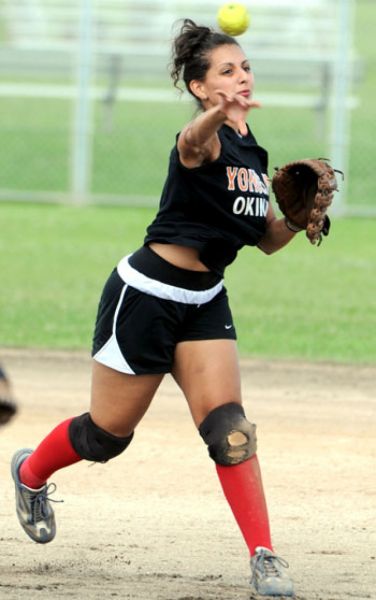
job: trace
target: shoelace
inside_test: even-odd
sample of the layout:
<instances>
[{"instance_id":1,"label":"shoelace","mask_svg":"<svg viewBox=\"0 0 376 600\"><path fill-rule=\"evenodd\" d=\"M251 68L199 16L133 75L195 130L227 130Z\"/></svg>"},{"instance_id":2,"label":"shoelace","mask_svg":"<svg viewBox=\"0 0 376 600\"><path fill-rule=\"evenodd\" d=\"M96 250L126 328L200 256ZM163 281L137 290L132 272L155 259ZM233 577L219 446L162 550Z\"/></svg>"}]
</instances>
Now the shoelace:
<instances>
[{"instance_id":1,"label":"shoelace","mask_svg":"<svg viewBox=\"0 0 376 600\"><path fill-rule=\"evenodd\" d=\"M256 570L260 570L267 577L280 577L281 573L278 567L278 563L285 568L288 568L289 566L288 562L282 558L275 555L267 555L262 552L260 552L257 556L254 566L251 582L255 578L255 574Z\"/></svg>"},{"instance_id":2,"label":"shoelace","mask_svg":"<svg viewBox=\"0 0 376 600\"><path fill-rule=\"evenodd\" d=\"M57 500L50 497L56 490L56 484L51 483L36 494L30 494L30 496L35 496L30 498L32 502L32 508L34 520L36 522L43 520L49 516L47 506L47 501L58 503L64 502L64 500Z\"/></svg>"}]
</instances>

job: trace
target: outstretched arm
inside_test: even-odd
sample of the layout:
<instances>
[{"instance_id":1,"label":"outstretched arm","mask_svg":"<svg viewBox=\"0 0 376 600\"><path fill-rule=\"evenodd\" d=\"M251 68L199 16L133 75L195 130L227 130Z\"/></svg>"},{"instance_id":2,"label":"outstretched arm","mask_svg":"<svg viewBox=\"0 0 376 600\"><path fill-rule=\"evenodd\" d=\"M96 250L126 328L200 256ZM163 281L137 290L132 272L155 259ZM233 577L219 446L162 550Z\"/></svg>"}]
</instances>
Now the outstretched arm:
<instances>
[{"instance_id":1,"label":"outstretched arm","mask_svg":"<svg viewBox=\"0 0 376 600\"><path fill-rule=\"evenodd\" d=\"M219 156L221 148L219 138L217 133L221 126L226 122L238 129L241 134L247 134L246 117L250 109L259 106L258 102L249 99L237 94L231 96L224 94L220 89L216 92L218 99L218 103L205 111L184 127L179 137L177 146L181 162L186 167L191 168L199 166L206 162L214 161Z\"/></svg>"}]
</instances>

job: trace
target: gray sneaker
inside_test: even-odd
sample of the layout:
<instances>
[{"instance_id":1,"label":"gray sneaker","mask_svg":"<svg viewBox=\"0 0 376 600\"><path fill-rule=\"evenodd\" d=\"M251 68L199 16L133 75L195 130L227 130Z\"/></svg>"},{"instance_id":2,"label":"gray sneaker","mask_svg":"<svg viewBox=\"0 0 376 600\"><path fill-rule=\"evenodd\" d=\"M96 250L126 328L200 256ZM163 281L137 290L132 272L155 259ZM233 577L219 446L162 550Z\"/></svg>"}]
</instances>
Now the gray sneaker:
<instances>
[{"instance_id":1,"label":"gray sneaker","mask_svg":"<svg viewBox=\"0 0 376 600\"><path fill-rule=\"evenodd\" d=\"M55 484L45 485L41 488L36 490L29 488L20 482L19 475L19 469L22 463L32 454L33 450L29 449L20 449L14 454L11 465L11 471L13 479L15 483L16 509L19 521L23 529L32 540L38 543L46 543L52 541L56 533L56 528L54 514L47 497L56 490Z\"/></svg>"},{"instance_id":2,"label":"gray sneaker","mask_svg":"<svg viewBox=\"0 0 376 600\"><path fill-rule=\"evenodd\" d=\"M271 550L261 547L257 547L255 555L251 557L251 565L252 575L250 583L253 585L258 594L266 596L294 596L293 585L291 580L284 570L289 566L287 562L274 554Z\"/></svg>"}]
</instances>

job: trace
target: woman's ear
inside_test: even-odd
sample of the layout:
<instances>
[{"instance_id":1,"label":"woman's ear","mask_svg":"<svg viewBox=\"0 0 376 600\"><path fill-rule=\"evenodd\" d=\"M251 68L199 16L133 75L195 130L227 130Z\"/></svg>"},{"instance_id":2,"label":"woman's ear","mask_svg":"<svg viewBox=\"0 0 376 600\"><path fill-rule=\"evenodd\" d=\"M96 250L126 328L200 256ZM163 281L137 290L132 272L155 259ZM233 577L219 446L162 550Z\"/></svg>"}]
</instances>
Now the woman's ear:
<instances>
[{"instance_id":1,"label":"woman's ear","mask_svg":"<svg viewBox=\"0 0 376 600\"><path fill-rule=\"evenodd\" d=\"M203 82L196 80L192 80L189 84L189 88L193 95L201 101L205 101L209 99L208 98Z\"/></svg>"}]
</instances>

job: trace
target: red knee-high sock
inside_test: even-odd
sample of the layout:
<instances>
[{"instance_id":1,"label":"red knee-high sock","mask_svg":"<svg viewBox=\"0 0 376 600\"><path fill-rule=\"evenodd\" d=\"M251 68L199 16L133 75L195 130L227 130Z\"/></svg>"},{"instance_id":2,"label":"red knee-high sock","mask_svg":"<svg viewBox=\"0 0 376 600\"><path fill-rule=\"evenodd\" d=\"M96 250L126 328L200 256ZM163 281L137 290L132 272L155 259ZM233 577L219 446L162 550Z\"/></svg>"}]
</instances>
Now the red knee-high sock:
<instances>
[{"instance_id":1,"label":"red knee-high sock","mask_svg":"<svg viewBox=\"0 0 376 600\"><path fill-rule=\"evenodd\" d=\"M217 472L226 498L230 506L251 554L254 555L256 546L262 546L272 550L272 546L267 508L263 488L260 469L257 456L255 455L241 464L228 466L216 465Z\"/></svg>"},{"instance_id":2,"label":"red knee-high sock","mask_svg":"<svg viewBox=\"0 0 376 600\"><path fill-rule=\"evenodd\" d=\"M61 423L48 434L35 450L22 464L20 468L19 475L21 482L28 487L33 489L37 489L43 486L52 473L62 468L83 460L74 450L70 441L68 430L71 418Z\"/></svg>"}]
</instances>

